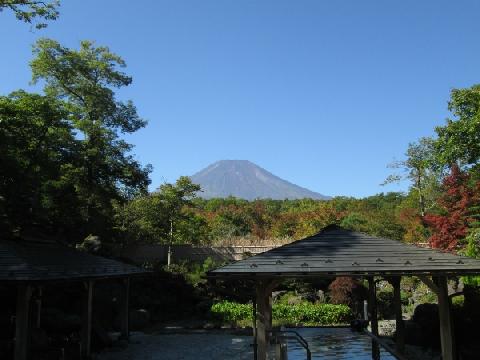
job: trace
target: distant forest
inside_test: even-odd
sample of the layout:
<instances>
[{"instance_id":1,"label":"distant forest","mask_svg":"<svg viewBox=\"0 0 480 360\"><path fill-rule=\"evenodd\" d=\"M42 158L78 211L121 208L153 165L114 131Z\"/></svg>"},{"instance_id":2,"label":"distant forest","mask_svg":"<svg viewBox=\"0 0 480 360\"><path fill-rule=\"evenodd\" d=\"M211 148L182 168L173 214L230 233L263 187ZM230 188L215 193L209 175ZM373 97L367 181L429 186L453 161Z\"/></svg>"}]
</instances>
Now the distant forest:
<instances>
[{"instance_id":1,"label":"distant forest","mask_svg":"<svg viewBox=\"0 0 480 360\"><path fill-rule=\"evenodd\" d=\"M392 173L385 182L410 181L409 192L380 194L361 199L338 197L327 201L303 200L267 200L247 201L234 198L203 200L196 196L200 188L184 176L173 184L163 184L156 192L148 193L150 166L140 164L134 157L133 146L125 141L126 136L147 125L132 102L118 100L115 91L131 84L132 78L124 72L125 61L107 48L82 40L78 49L68 48L51 39L41 39L35 44L31 63L32 80L45 86L41 93L32 93L21 90L0 96L0 233L2 237L50 237L72 244L80 244L93 237L100 241L105 249L139 243L182 243L199 244L287 242L313 234L332 222L347 228L412 243L427 243L436 248L478 256L480 249L480 86L452 90L448 106L453 116L444 125L435 129L436 135L431 138L422 138L407 147L404 160L391 165Z\"/></svg>"}]
</instances>

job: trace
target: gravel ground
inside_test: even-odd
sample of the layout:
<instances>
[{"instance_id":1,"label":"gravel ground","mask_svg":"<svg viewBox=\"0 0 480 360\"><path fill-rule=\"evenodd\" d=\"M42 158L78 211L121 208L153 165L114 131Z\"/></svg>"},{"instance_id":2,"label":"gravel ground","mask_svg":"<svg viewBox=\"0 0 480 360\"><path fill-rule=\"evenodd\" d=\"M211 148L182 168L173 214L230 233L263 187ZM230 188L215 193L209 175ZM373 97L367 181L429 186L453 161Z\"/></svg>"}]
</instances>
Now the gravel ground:
<instances>
[{"instance_id":1,"label":"gravel ground","mask_svg":"<svg viewBox=\"0 0 480 360\"><path fill-rule=\"evenodd\" d=\"M127 348L118 347L109 349L96 356L97 360L201 360L205 359L218 360L223 360L227 359L236 360L251 360L253 357L253 351L250 345L252 341L251 336L241 336L229 334L208 334L202 333L194 334L154 334L154 335L139 333L135 333L131 335L130 343Z\"/></svg>"}]
</instances>

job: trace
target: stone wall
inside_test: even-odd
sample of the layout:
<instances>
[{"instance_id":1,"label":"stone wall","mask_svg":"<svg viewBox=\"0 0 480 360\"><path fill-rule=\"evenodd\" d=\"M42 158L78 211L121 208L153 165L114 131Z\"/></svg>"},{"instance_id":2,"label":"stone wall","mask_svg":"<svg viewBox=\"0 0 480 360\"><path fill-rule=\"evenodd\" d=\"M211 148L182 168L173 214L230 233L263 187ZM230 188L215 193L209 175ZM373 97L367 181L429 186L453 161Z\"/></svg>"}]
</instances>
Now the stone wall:
<instances>
[{"instance_id":1,"label":"stone wall","mask_svg":"<svg viewBox=\"0 0 480 360\"><path fill-rule=\"evenodd\" d=\"M172 245L172 263L178 262L184 260L198 262L202 262L209 257L217 261L234 261L243 259L249 256L261 253L272 249L279 246L275 245L257 246L237 246L215 247L200 247L189 245ZM120 257L129 259L139 264L147 262L156 262L167 263L168 245L140 245L142 246L130 247L121 251L115 255Z\"/></svg>"}]
</instances>

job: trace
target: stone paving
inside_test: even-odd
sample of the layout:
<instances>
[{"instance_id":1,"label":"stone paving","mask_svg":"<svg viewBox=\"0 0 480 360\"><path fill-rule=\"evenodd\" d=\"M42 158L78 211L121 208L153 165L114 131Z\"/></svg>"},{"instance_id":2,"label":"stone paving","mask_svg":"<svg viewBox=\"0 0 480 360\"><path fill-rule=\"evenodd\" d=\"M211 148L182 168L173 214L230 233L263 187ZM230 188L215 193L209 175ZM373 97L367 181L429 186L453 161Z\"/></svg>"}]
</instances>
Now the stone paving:
<instances>
[{"instance_id":1,"label":"stone paving","mask_svg":"<svg viewBox=\"0 0 480 360\"><path fill-rule=\"evenodd\" d=\"M202 359L221 360L229 359L234 360L251 360L253 357L253 350L251 346L252 336L241 336L229 334L201 333L179 334L151 334L135 333L132 334L130 343L127 348L112 348L103 352L96 357L97 360L198 360Z\"/></svg>"}]
</instances>

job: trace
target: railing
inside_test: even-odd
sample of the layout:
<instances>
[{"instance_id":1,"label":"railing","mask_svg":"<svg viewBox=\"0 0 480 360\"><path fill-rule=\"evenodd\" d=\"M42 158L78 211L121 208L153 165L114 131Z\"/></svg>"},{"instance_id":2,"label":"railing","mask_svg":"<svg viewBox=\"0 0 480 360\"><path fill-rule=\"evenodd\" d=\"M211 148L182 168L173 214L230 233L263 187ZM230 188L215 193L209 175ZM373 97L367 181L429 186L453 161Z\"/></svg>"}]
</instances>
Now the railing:
<instances>
[{"instance_id":1,"label":"railing","mask_svg":"<svg viewBox=\"0 0 480 360\"><path fill-rule=\"evenodd\" d=\"M367 330L362 331L372 339L372 358L375 359L380 359L380 351L379 346L381 346L398 360L408 360L404 355L400 353L393 347L392 347L379 337L373 334L369 331Z\"/></svg>"},{"instance_id":2,"label":"railing","mask_svg":"<svg viewBox=\"0 0 480 360\"><path fill-rule=\"evenodd\" d=\"M303 347L306 351L307 356L306 359L311 360L311 352L309 348L308 342L297 332L292 330L285 331L281 330L274 330L271 334L271 338L273 342L277 345L276 354L276 360L287 360L287 344L286 346L288 340L294 340Z\"/></svg>"}]
</instances>

